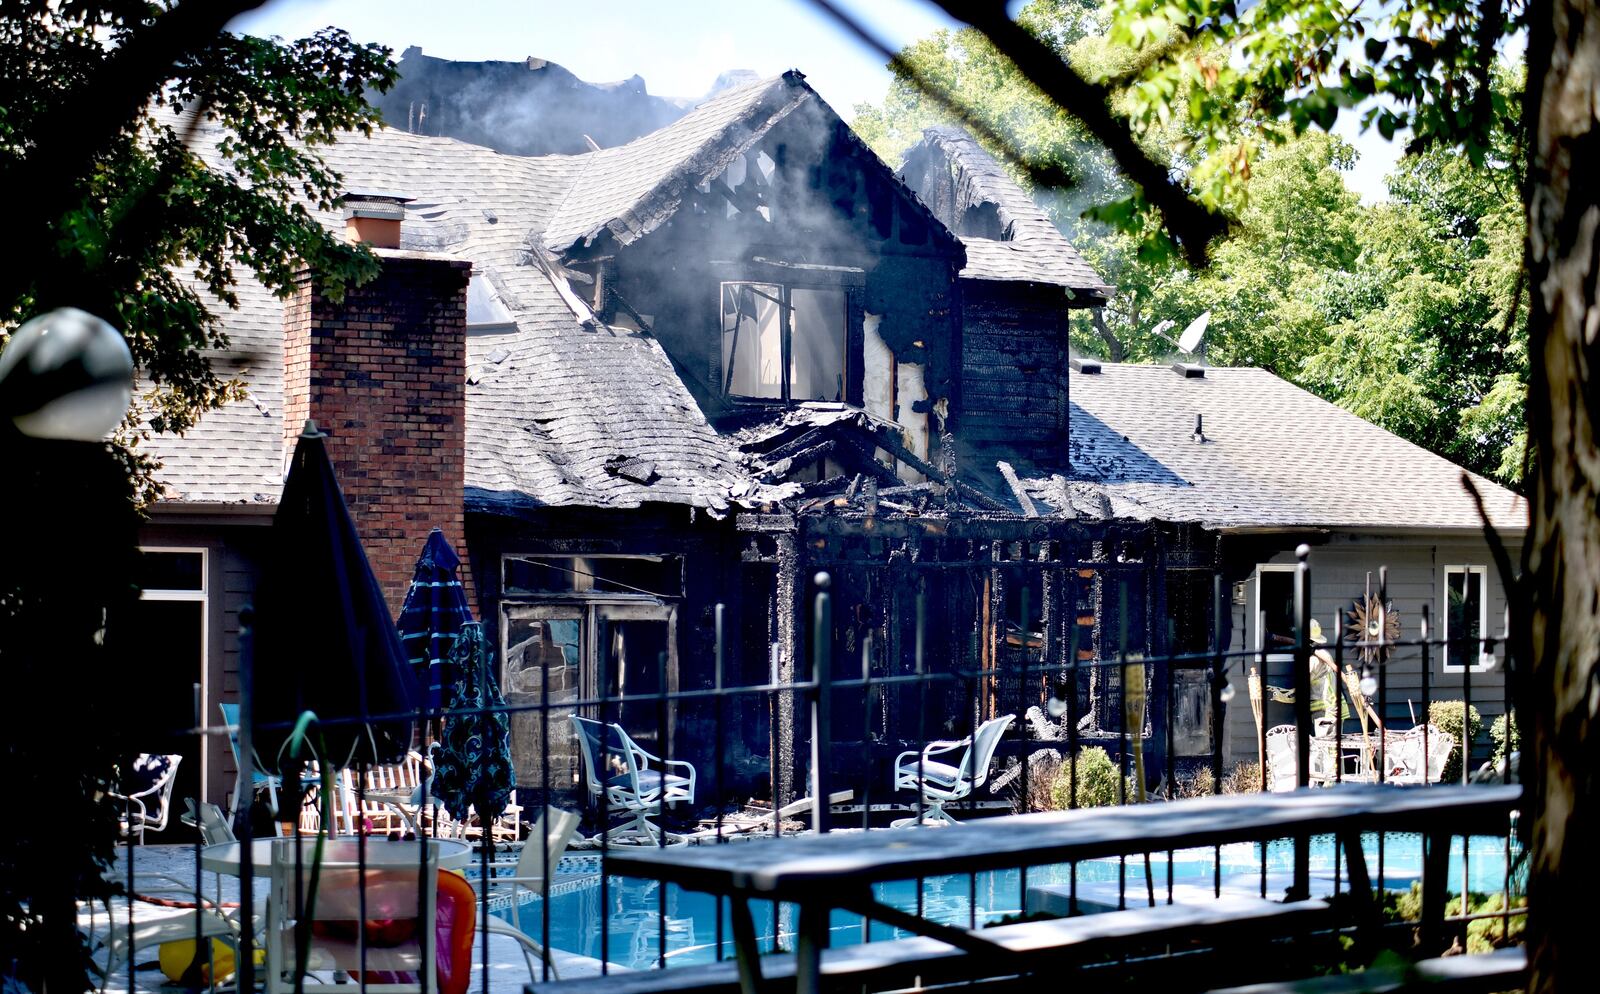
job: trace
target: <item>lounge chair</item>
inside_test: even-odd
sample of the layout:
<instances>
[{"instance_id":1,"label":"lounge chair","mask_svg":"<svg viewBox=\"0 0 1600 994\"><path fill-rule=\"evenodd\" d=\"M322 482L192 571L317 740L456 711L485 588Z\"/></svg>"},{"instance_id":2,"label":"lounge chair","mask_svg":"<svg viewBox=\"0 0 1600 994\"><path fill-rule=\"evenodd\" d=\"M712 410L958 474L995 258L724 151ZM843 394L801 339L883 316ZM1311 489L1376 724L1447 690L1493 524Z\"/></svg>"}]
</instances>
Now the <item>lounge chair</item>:
<instances>
[{"instance_id":1,"label":"lounge chair","mask_svg":"<svg viewBox=\"0 0 1600 994\"><path fill-rule=\"evenodd\" d=\"M220 939L236 947L238 940L237 923L213 907L182 909L157 908L143 903L130 926L125 907L114 907L108 898L102 905L106 914L105 931L100 930L94 908L97 902L88 902L88 918L79 920L91 943L105 947L106 957L104 964L94 963L94 969L102 975L101 991L136 952L142 957L165 943L194 939L198 929L209 962L213 939ZM176 901L195 901L194 882L156 874L139 874L136 890L143 897L163 897ZM218 978L214 968L209 971L210 986L215 989Z\"/></svg>"},{"instance_id":2,"label":"lounge chair","mask_svg":"<svg viewBox=\"0 0 1600 994\"><path fill-rule=\"evenodd\" d=\"M536 899L545 900L558 863L576 832L581 819L577 813L547 807L548 819L542 814L536 818L517 860L491 862L488 885L491 913L507 906L511 916L510 922L493 913L487 918L488 932L511 937L520 943L532 981L537 981L534 957L549 963L552 978L559 979L554 958L524 927L520 915L523 905ZM481 879L476 881L481 893L484 883ZM498 875L509 869L509 875Z\"/></svg>"},{"instance_id":3,"label":"lounge chair","mask_svg":"<svg viewBox=\"0 0 1600 994\"><path fill-rule=\"evenodd\" d=\"M919 790L925 810L922 819L949 824L957 824L945 809L945 805L965 798L985 782L998 744L1016 716L1007 714L981 724L973 735L958 741L936 741L928 743L923 749L903 752L895 759L895 789ZM953 766L933 758L965 749L958 764ZM918 818L896 820L895 827L917 824Z\"/></svg>"},{"instance_id":4,"label":"lounge chair","mask_svg":"<svg viewBox=\"0 0 1600 994\"><path fill-rule=\"evenodd\" d=\"M270 810L274 818L278 812L277 794L282 785L281 777L262 771L258 756L253 756L249 771L249 791L243 789L245 766L241 759L238 737L239 704L219 703L218 707L228 732L230 746L239 778L234 791L232 817L236 824L240 813L249 805L249 799L263 789L269 793Z\"/></svg>"},{"instance_id":5,"label":"lounge chair","mask_svg":"<svg viewBox=\"0 0 1600 994\"><path fill-rule=\"evenodd\" d=\"M436 920L438 847L427 845L422 863L409 855L404 862L375 863L369 851L364 867L359 861L359 842L351 840L326 841L314 901L309 899L313 862L302 855L298 869L294 839L280 839L273 842L266 939L266 994L345 994L350 984L325 982L311 976L309 972L363 970L413 974L415 982L369 982L362 985L369 994L433 994L437 989ZM303 988L297 988L295 974L301 965L296 948L296 925L307 913L314 925L311 931Z\"/></svg>"},{"instance_id":6,"label":"lounge chair","mask_svg":"<svg viewBox=\"0 0 1600 994\"><path fill-rule=\"evenodd\" d=\"M136 839L142 846L146 830L160 832L166 830L177 771L183 757L179 755L141 754L134 760L133 777L145 777L126 794L108 791L106 796L121 803L120 825L122 837Z\"/></svg>"},{"instance_id":7,"label":"lounge chair","mask_svg":"<svg viewBox=\"0 0 1600 994\"><path fill-rule=\"evenodd\" d=\"M632 816L632 821L606 832L607 838L659 842L661 830L649 818L659 816L663 804L694 803L696 770L689 762L672 760L664 761L639 747L618 724L607 724L573 715L571 719L580 744L589 795L614 810Z\"/></svg>"}]
</instances>

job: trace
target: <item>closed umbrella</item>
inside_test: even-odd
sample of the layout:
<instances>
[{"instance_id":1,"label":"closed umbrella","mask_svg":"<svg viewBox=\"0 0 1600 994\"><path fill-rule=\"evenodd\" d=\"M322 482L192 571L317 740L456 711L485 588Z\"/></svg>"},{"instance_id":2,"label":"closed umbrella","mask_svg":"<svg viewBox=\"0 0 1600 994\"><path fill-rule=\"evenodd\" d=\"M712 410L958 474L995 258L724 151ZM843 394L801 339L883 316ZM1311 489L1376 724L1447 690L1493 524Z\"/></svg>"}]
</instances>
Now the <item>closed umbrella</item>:
<instances>
[{"instance_id":1,"label":"closed umbrella","mask_svg":"<svg viewBox=\"0 0 1600 994\"><path fill-rule=\"evenodd\" d=\"M291 725L307 709L318 715L326 765L391 762L403 757L409 746L418 693L387 604L375 579L342 496L320 432L310 420L298 440L273 526L257 596L254 732L255 750L269 769L278 769L288 757L283 747Z\"/></svg>"},{"instance_id":2,"label":"closed umbrella","mask_svg":"<svg viewBox=\"0 0 1600 994\"><path fill-rule=\"evenodd\" d=\"M457 570L461 561L440 529L434 529L428 536L415 568L412 583L403 606L398 625L400 639L429 713L436 713L443 705L444 690L451 680L446 672L446 660L450 647L464 624L473 620Z\"/></svg>"},{"instance_id":3,"label":"closed umbrella","mask_svg":"<svg viewBox=\"0 0 1600 994\"><path fill-rule=\"evenodd\" d=\"M434 784L436 796L456 820L466 819L468 806L475 807L487 837L489 823L504 812L515 781L506 706L493 673L493 651L479 622L466 623L449 651L447 670L453 679L445 694L446 715L443 721Z\"/></svg>"}]
</instances>

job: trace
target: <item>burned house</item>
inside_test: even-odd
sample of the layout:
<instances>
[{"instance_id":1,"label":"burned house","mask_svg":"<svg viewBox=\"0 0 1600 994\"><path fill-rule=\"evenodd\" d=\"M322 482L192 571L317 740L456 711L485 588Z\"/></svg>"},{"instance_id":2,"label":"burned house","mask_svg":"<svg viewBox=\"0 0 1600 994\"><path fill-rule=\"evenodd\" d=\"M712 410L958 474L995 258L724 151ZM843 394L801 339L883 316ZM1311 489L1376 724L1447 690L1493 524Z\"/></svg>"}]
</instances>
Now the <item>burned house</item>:
<instances>
[{"instance_id":1,"label":"burned house","mask_svg":"<svg viewBox=\"0 0 1600 994\"><path fill-rule=\"evenodd\" d=\"M1067 311L1102 304L1109 289L1035 205L972 140L952 130L931 130L898 174L871 152L795 72L723 92L667 126L621 146L574 155L520 156L389 129L339 142L325 153L353 191L326 223L372 245L383 265L377 279L332 301L308 274L288 302L248 283L223 319L233 346L213 362L246 382L250 397L209 414L187 436L154 441L166 490L144 533L150 609L175 613L149 664L184 702L201 683L205 724L237 693L237 610L248 600L292 441L308 418L320 425L378 579L397 613L424 538L438 526L462 554L473 608L497 632L502 686L511 704L546 706L512 719L520 785L569 791L580 767L563 707L623 722L647 746L698 762L721 749L725 793L794 795L806 772L797 692L661 701L657 692L777 684L810 677L815 650L805 617L821 571L831 575L831 676L857 681L831 701L835 768L876 772L904 744L963 734L986 716L1024 710L1071 681L1068 715L1087 741L1145 740L1155 768L1212 750L1211 717L1192 685L1141 669L1156 716L1173 693L1194 701L1178 730L1122 719L1116 660L1206 648L1218 629L1248 639L1250 601L1216 617L1213 590L1335 528L1366 527L1334 501L1248 518L1255 479L1238 470L1260 416L1248 391L1217 390L1202 406L1214 443L1168 453L1146 427L1193 412L1139 408L1178 391L1120 367L1068 369ZM1257 371L1208 371L1204 387L1272 379L1261 401L1296 409L1312 452L1325 422L1343 433L1332 451L1359 463L1372 445L1381 472L1426 472L1428 499L1445 500L1447 464ZM220 800L236 771L223 743L192 763L195 793ZM871 680L920 671L945 675L928 700ZM1311 466L1304 485L1341 493L1373 485ZM1393 482L1370 499L1394 522L1408 505ZM1482 552L1441 551L1425 536L1415 548L1481 565ZM1458 508L1435 522L1470 543ZM1124 383L1143 398L1109 399L1104 388ZM724 654L716 655L717 605L723 605ZM1492 610L1489 578L1473 589ZM1214 509L1236 497L1234 518Z\"/></svg>"}]
</instances>

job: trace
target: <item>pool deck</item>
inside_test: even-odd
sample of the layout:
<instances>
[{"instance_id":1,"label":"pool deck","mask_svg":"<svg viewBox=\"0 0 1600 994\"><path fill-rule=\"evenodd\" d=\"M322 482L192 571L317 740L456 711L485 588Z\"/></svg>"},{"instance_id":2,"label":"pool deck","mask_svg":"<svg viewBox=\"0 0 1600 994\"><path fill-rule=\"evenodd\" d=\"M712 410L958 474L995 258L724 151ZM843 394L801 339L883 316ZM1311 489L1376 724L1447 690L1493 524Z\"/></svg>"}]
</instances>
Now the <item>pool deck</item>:
<instances>
[{"instance_id":1,"label":"pool deck","mask_svg":"<svg viewBox=\"0 0 1600 994\"><path fill-rule=\"evenodd\" d=\"M132 848L135 892L169 899L178 895L161 892L174 886L172 879L181 882L191 891L195 877L195 849L186 845L155 845ZM530 977L521 946L512 938L493 934L489 938L489 994L521 994ZM183 988L169 982L154 964L155 954L153 949L148 956L141 954L135 958L152 966L133 970L133 994L170 994ZM562 980L598 976L601 964L598 959L556 950L556 967ZM135 922L151 921L170 916L183 917L189 912L136 900L132 904ZM106 994L130 994L129 973L125 964L109 979L105 987ZM471 992L482 992L483 949L481 936L473 954ZM238 880L224 875L220 879L220 898L223 903L239 901ZM201 872L201 895L208 900L218 899L219 878L210 872ZM92 916L86 910L79 922L86 928L105 929L105 909L96 908ZM125 897L113 900L112 911L124 922L130 905ZM126 881L126 864L121 862L130 850L119 847L115 878ZM612 972L623 972L626 968L613 964ZM556 888L570 882L557 878ZM569 884L581 886L581 881L575 878ZM103 951L95 957L103 963Z\"/></svg>"}]
</instances>

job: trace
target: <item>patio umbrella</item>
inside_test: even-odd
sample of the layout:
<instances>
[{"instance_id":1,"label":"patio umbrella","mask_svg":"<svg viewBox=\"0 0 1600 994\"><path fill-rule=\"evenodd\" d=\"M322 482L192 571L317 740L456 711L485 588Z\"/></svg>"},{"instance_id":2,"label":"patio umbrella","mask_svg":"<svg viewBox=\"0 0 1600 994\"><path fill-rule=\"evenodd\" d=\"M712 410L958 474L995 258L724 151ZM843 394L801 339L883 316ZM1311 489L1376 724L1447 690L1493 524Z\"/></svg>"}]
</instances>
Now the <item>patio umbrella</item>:
<instances>
[{"instance_id":1,"label":"patio umbrella","mask_svg":"<svg viewBox=\"0 0 1600 994\"><path fill-rule=\"evenodd\" d=\"M457 821L465 819L469 805L475 807L486 833L490 822L504 812L515 781L510 749L510 734L505 702L493 673L493 651L479 622L465 623L448 652L446 669L453 679L445 694L446 712L441 731L441 746L434 781L435 795Z\"/></svg>"},{"instance_id":2,"label":"patio umbrella","mask_svg":"<svg viewBox=\"0 0 1600 994\"><path fill-rule=\"evenodd\" d=\"M446 671L446 660L450 647L464 624L473 620L462 585L456 573L461 561L440 529L434 529L428 536L415 567L413 579L398 622L400 639L429 713L437 712L443 705L444 690L451 680Z\"/></svg>"},{"instance_id":3,"label":"patio umbrella","mask_svg":"<svg viewBox=\"0 0 1600 994\"><path fill-rule=\"evenodd\" d=\"M327 754L319 758L326 764L391 762L403 757L411 741L411 719L418 696L393 620L350 518L320 433L310 420L298 440L273 525L256 600L254 708L255 748L267 769L279 769L288 758L284 746L291 725L306 709L316 713ZM391 716L381 721L368 720L368 716Z\"/></svg>"}]
</instances>

